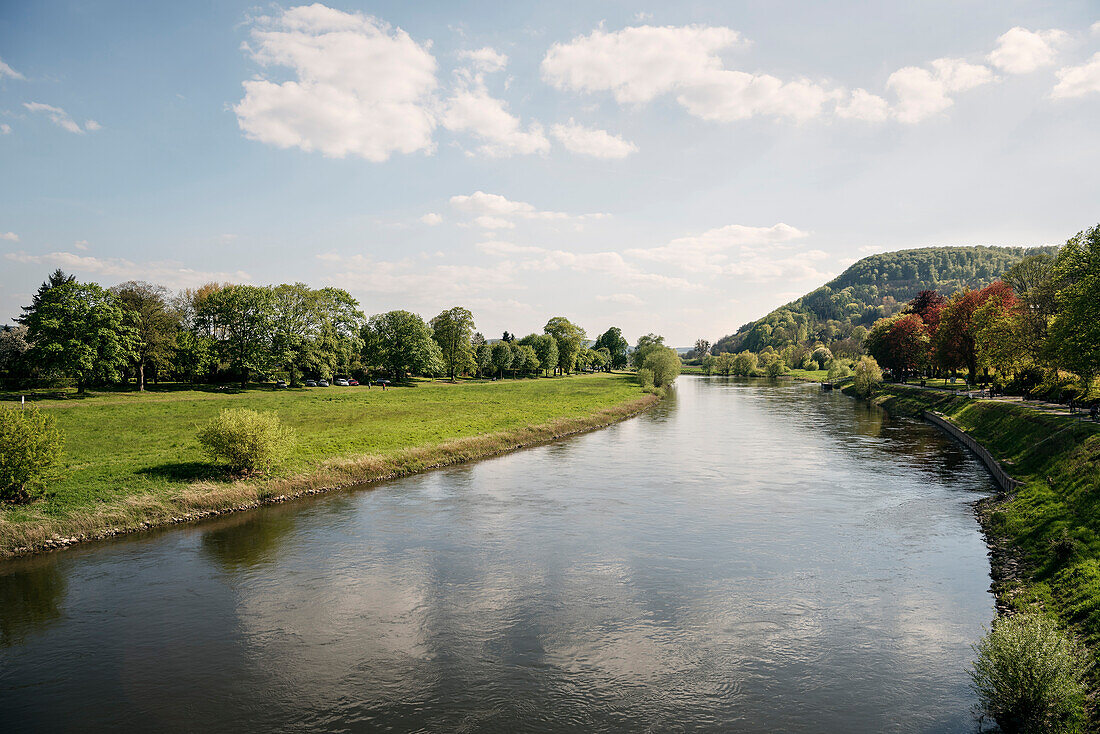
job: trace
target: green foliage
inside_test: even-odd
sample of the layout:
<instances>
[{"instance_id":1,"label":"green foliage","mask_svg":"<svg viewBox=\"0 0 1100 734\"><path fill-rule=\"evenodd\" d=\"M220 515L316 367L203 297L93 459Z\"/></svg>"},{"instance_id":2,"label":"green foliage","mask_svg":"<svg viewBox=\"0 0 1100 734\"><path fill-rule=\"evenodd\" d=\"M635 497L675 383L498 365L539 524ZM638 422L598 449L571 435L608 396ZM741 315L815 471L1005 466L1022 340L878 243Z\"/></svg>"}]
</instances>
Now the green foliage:
<instances>
[{"instance_id":1,"label":"green foliage","mask_svg":"<svg viewBox=\"0 0 1100 734\"><path fill-rule=\"evenodd\" d=\"M1082 679L1086 658L1081 648L1060 629L1051 618L1035 613L1026 613L996 620L992 629L974 648L977 657L970 673L981 711L994 720L1005 734L1057 734L1084 731L1086 694Z\"/></svg>"},{"instance_id":2,"label":"green foliage","mask_svg":"<svg viewBox=\"0 0 1100 734\"><path fill-rule=\"evenodd\" d=\"M1085 384L1090 384L1091 378L1100 373L1100 224L1071 238L1059 253L1054 268L1054 277L1057 289L1056 298L1058 310L1050 326L1051 350L1065 366L1081 375Z\"/></svg>"},{"instance_id":3,"label":"green foliage","mask_svg":"<svg viewBox=\"0 0 1100 734\"><path fill-rule=\"evenodd\" d=\"M63 445L63 438L54 417L34 407L28 409L0 408L0 502L24 502L42 492L49 473L60 457Z\"/></svg>"},{"instance_id":4,"label":"green foliage","mask_svg":"<svg viewBox=\"0 0 1100 734\"><path fill-rule=\"evenodd\" d=\"M853 390L861 397L870 397L882 382L882 372L874 358L865 355L855 364L853 372Z\"/></svg>"},{"instance_id":5,"label":"green foliage","mask_svg":"<svg viewBox=\"0 0 1100 734\"><path fill-rule=\"evenodd\" d=\"M670 385L680 373L682 363L675 350L665 347L659 347L648 350L642 369L651 373L651 378L654 386L660 388Z\"/></svg>"},{"instance_id":6,"label":"green foliage","mask_svg":"<svg viewBox=\"0 0 1100 734\"><path fill-rule=\"evenodd\" d=\"M54 372L75 379L81 393L90 381L117 381L134 354L134 329L126 324L123 308L115 296L94 283L81 284L57 270L48 282L43 284L19 321L28 328L27 337L32 345L26 356L41 372Z\"/></svg>"},{"instance_id":7,"label":"green foliage","mask_svg":"<svg viewBox=\"0 0 1100 734\"><path fill-rule=\"evenodd\" d=\"M402 379L408 375L433 375L442 373L444 369L442 352L432 336L431 330L421 317L408 311L398 310L372 316L362 330L364 364L383 367L397 379Z\"/></svg>"},{"instance_id":8,"label":"green foliage","mask_svg":"<svg viewBox=\"0 0 1100 734\"><path fill-rule=\"evenodd\" d=\"M664 337L651 333L640 336L633 351L630 356L630 362L636 369L644 366L645 360L650 352L664 347Z\"/></svg>"},{"instance_id":9,"label":"green foliage","mask_svg":"<svg viewBox=\"0 0 1100 734\"><path fill-rule=\"evenodd\" d=\"M440 347L446 372L452 381L465 365L471 361L471 337L475 328L473 317L469 310L456 306L441 313L433 319L430 324L433 331L433 337Z\"/></svg>"},{"instance_id":10,"label":"green foliage","mask_svg":"<svg viewBox=\"0 0 1100 734\"><path fill-rule=\"evenodd\" d=\"M550 334L531 334L519 340L518 344L530 346L534 349L539 366L547 375L555 369L559 361L559 356L557 342Z\"/></svg>"},{"instance_id":11,"label":"green foliage","mask_svg":"<svg viewBox=\"0 0 1100 734\"><path fill-rule=\"evenodd\" d=\"M269 471L289 456L294 448L294 434L292 430L282 425L276 412L264 412L243 408L224 409L219 416L207 424L198 434L199 443L212 458L225 462L232 471L247 474Z\"/></svg>"},{"instance_id":12,"label":"green foliage","mask_svg":"<svg viewBox=\"0 0 1100 734\"><path fill-rule=\"evenodd\" d=\"M847 361L839 359L834 359L829 365L827 379L831 382L835 382L850 377L853 373L851 367Z\"/></svg>"},{"instance_id":13,"label":"green foliage","mask_svg":"<svg viewBox=\"0 0 1100 734\"><path fill-rule=\"evenodd\" d=\"M782 375L788 374L790 370L782 359L778 357L768 361L765 365L763 371L765 376L772 377L778 377Z\"/></svg>"},{"instance_id":14,"label":"green foliage","mask_svg":"<svg viewBox=\"0 0 1100 734\"><path fill-rule=\"evenodd\" d=\"M291 384L299 384L301 377L306 373L329 378L341 373L347 374L358 361L363 344L361 334L364 316L359 310L357 301L345 291L334 288L312 289L300 282L292 285L286 284L272 288L273 323L272 348L276 364L289 377Z\"/></svg>"},{"instance_id":15,"label":"green foliage","mask_svg":"<svg viewBox=\"0 0 1100 734\"><path fill-rule=\"evenodd\" d=\"M503 371L510 368L514 360L514 354L511 346L508 342L502 341L493 344L491 348L491 361L494 371L503 378Z\"/></svg>"},{"instance_id":16,"label":"green foliage","mask_svg":"<svg viewBox=\"0 0 1100 734\"><path fill-rule=\"evenodd\" d=\"M179 316L170 308L167 288L140 281L128 281L110 289L111 293L117 297L124 310L125 322L131 327L133 335L133 359L137 368L139 390L145 390L145 367L150 364L162 370L171 363L175 335L181 326Z\"/></svg>"},{"instance_id":17,"label":"green foliage","mask_svg":"<svg viewBox=\"0 0 1100 734\"><path fill-rule=\"evenodd\" d=\"M609 364L612 369L624 369L628 363L628 354L629 344L618 327L611 327L597 338L593 350L607 349L609 357Z\"/></svg>"},{"instance_id":18,"label":"green foliage","mask_svg":"<svg viewBox=\"0 0 1100 734\"><path fill-rule=\"evenodd\" d=\"M254 286L229 285L210 290L202 299L196 313L196 323L200 330L213 338L218 356L236 372L243 388L252 374L267 375L279 361L273 340L276 331L277 303L273 289Z\"/></svg>"},{"instance_id":19,"label":"green foliage","mask_svg":"<svg viewBox=\"0 0 1100 734\"><path fill-rule=\"evenodd\" d=\"M557 366L565 373L571 373L574 368L577 356L583 345L586 335L585 330L573 324L564 317L554 317L549 320L544 329L545 334L552 336L556 343L558 354ZM544 366L549 364L539 356Z\"/></svg>"},{"instance_id":20,"label":"green foliage","mask_svg":"<svg viewBox=\"0 0 1100 734\"><path fill-rule=\"evenodd\" d=\"M639 384L644 390L651 390L654 386L654 373L650 368L638 368L636 376Z\"/></svg>"}]
</instances>

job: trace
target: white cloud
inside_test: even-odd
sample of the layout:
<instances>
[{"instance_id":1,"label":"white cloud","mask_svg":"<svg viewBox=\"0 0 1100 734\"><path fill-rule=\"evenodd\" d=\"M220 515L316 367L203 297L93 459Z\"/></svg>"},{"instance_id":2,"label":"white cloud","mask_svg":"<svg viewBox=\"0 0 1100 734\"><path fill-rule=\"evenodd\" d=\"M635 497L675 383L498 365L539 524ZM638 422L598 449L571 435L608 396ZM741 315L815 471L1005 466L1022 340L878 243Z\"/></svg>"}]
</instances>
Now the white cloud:
<instances>
[{"instance_id":1,"label":"white cloud","mask_svg":"<svg viewBox=\"0 0 1100 734\"><path fill-rule=\"evenodd\" d=\"M1094 23L1090 26L1090 30L1093 35L1100 35L1100 20L1099 22Z\"/></svg>"},{"instance_id":2,"label":"white cloud","mask_svg":"<svg viewBox=\"0 0 1100 734\"><path fill-rule=\"evenodd\" d=\"M460 59L466 60L472 62L473 66L478 69L485 72L494 72L502 70L507 64L508 60L507 56L489 47L483 47L483 48L471 51L461 51L458 55Z\"/></svg>"},{"instance_id":3,"label":"white cloud","mask_svg":"<svg viewBox=\"0 0 1100 734\"><path fill-rule=\"evenodd\" d=\"M492 240L478 243L475 247L481 252L491 255L507 256L521 254L536 254L546 252L545 248L519 245L504 241Z\"/></svg>"},{"instance_id":4,"label":"white cloud","mask_svg":"<svg viewBox=\"0 0 1100 734\"><path fill-rule=\"evenodd\" d=\"M881 122L887 120L890 114L889 103L883 98L868 92L860 87L852 91L847 99L839 103L836 108L837 116L844 119L855 119L870 122Z\"/></svg>"},{"instance_id":5,"label":"white cloud","mask_svg":"<svg viewBox=\"0 0 1100 734\"><path fill-rule=\"evenodd\" d=\"M596 300L602 302L607 302L630 306L640 306L644 305L644 301L636 295L629 293L617 293L606 295L597 295Z\"/></svg>"},{"instance_id":6,"label":"white cloud","mask_svg":"<svg viewBox=\"0 0 1100 734\"><path fill-rule=\"evenodd\" d=\"M429 108L431 95L436 86L436 61L429 51L430 44L420 45L405 32L364 14L346 13L317 4L290 8L275 16L258 18L251 32L252 45L244 47L254 61L263 66L291 68L296 79L279 83L262 78L243 82L245 96L234 108L240 127L249 138L284 148L296 147L338 158L353 155L377 162L386 160L394 153L432 152L435 121Z\"/></svg>"},{"instance_id":7,"label":"white cloud","mask_svg":"<svg viewBox=\"0 0 1100 734\"><path fill-rule=\"evenodd\" d=\"M73 271L122 280L139 279L159 283L172 288L192 287L213 281L225 281L248 282L252 277L243 271L227 272L214 272L193 270L176 261L160 261L137 263L121 258L99 258L67 252L55 252L42 255L34 255L21 252L5 254L5 258L17 263L58 267Z\"/></svg>"},{"instance_id":8,"label":"white cloud","mask_svg":"<svg viewBox=\"0 0 1100 734\"><path fill-rule=\"evenodd\" d=\"M515 219L532 220L569 220L571 215L562 212L540 211L529 203L510 200L500 195L477 191L470 195L455 195L450 200L450 204L455 210L472 216L474 224L486 229L496 229L513 228Z\"/></svg>"},{"instance_id":9,"label":"white cloud","mask_svg":"<svg viewBox=\"0 0 1100 734\"><path fill-rule=\"evenodd\" d=\"M571 118L567 124L557 124L552 127L551 134L562 143L567 150L578 154L607 159L614 159L623 158L637 151L637 146L633 143L604 130L585 127L576 123Z\"/></svg>"},{"instance_id":10,"label":"white cloud","mask_svg":"<svg viewBox=\"0 0 1100 734\"><path fill-rule=\"evenodd\" d=\"M0 124L0 134L6 135L12 133L12 128L7 124Z\"/></svg>"},{"instance_id":11,"label":"white cloud","mask_svg":"<svg viewBox=\"0 0 1100 734\"><path fill-rule=\"evenodd\" d=\"M6 232L0 233L0 240L4 240L14 242L20 242L20 237L16 233L10 231Z\"/></svg>"},{"instance_id":12,"label":"white cloud","mask_svg":"<svg viewBox=\"0 0 1100 734\"><path fill-rule=\"evenodd\" d=\"M429 212L420 217L420 222L428 226L437 226L443 223L443 217L437 213Z\"/></svg>"},{"instance_id":13,"label":"white cloud","mask_svg":"<svg viewBox=\"0 0 1100 734\"><path fill-rule=\"evenodd\" d=\"M1059 80L1050 95L1056 99L1073 98L1100 91L1100 51L1091 57L1088 62L1078 66L1069 66L1059 69L1056 73Z\"/></svg>"},{"instance_id":14,"label":"white cloud","mask_svg":"<svg viewBox=\"0 0 1100 734\"><path fill-rule=\"evenodd\" d=\"M725 68L718 52L743 44L740 34L730 28L695 25L678 27L631 27L615 32L596 31L568 42L553 44L541 64L544 79L559 89L586 92L611 92L619 103L644 103L664 94L676 93L678 102L692 114L707 120L732 121L759 115L783 116L801 120L816 116L836 93L808 80L784 81L766 74L752 74Z\"/></svg>"},{"instance_id":15,"label":"white cloud","mask_svg":"<svg viewBox=\"0 0 1100 734\"><path fill-rule=\"evenodd\" d=\"M1068 35L1063 31L1055 29L1033 32L1021 27L1014 27L998 38L996 48L989 55L989 61L995 67L1008 73L1017 74L1025 74L1054 63L1058 48L1068 39Z\"/></svg>"},{"instance_id":16,"label":"white cloud","mask_svg":"<svg viewBox=\"0 0 1100 734\"><path fill-rule=\"evenodd\" d=\"M79 240L74 243L74 248L81 251L85 251L89 249L89 244L87 240Z\"/></svg>"},{"instance_id":17,"label":"white cloud","mask_svg":"<svg viewBox=\"0 0 1100 734\"><path fill-rule=\"evenodd\" d=\"M506 157L517 154L532 154L549 152L550 144L540 124L532 123L525 131L520 120L509 112L505 102L490 95L481 74L473 74L461 69L456 75L456 85L444 108L441 120L443 126L452 131L469 133L482 140L483 144L478 149L482 154L492 157Z\"/></svg>"},{"instance_id":18,"label":"white cloud","mask_svg":"<svg viewBox=\"0 0 1100 734\"><path fill-rule=\"evenodd\" d=\"M24 103L25 108L29 111L35 113L41 112L46 114L53 123L72 133L82 134L86 131L93 131L100 129L100 125L93 120L87 121L85 128L81 128L64 109L39 102Z\"/></svg>"},{"instance_id":19,"label":"white cloud","mask_svg":"<svg viewBox=\"0 0 1100 734\"><path fill-rule=\"evenodd\" d=\"M2 60L0 60L0 78L7 77L18 80L22 80L26 78L20 73L15 70L9 65Z\"/></svg>"},{"instance_id":20,"label":"white cloud","mask_svg":"<svg viewBox=\"0 0 1100 734\"><path fill-rule=\"evenodd\" d=\"M325 269L331 274L322 279L325 283L351 289L383 294L417 298L414 294L424 294L433 302L467 297L473 294L487 292L499 295L499 289L519 288L513 279L517 269L511 261L504 261L489 267L439 264L429 267L413 258L391 261L377 260L368 255L358 254L347 256L336 253L322 253L316 258L329 267Z\"/></svg>"},{"instance_id":21,"label":"white cloud","mask_svg":"<svg viewBox=\"0 0 1100 734\"><path fill-rule=\"evenodd\" d=\"M686 271L701 272L716 272L731 265L731 254L735 252L742 258L757 255L762 247L773 247L798 239L806 237L807 233L784 223L779 223L768 227L758 227L739 225L730 225L706 231L701 234L677 238L665 245L649 248L628 249L626 253L634 257L676 266Z\"/></svg>"},{"instance_id":22,"label":"white cloud","mask_svg":"<svg viewBox=\"0 0 1100 734\"><path fill-rule=\"evenodd\" d=\"M931 61L932 71L918 67L905 67L896 71L888 78L887 85L899 98L894 113L898 120L905 123L916 123L945 110L954 103L949 94L968 90L994 80L989 67L971 64L962 59L952 58L942 58Z\"/></svg>"},{"instance_id":23,"label":"white cloud","mask_svg":"<svg viewBox=\"0 0 1100 734\"><path fill-rule=\"evenodd\" d=\"M85 130L94 132L102 129L102 126L95 120L90 119L85 122Z\"/></svg>"}]
</instances>

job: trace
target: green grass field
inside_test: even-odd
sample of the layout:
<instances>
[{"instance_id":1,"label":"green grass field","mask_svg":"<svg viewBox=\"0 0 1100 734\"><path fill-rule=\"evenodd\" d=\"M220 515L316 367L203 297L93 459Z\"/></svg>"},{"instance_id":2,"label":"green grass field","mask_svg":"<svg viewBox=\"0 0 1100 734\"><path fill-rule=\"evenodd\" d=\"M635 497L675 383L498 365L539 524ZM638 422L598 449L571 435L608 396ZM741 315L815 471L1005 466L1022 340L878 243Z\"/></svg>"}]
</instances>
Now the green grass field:
<instances>
[{"instance_id":1,"label":"green grass field","mask_svg":"<svg viewBox=\"0 0 1100 734\"><path fill-rule=\"evenodd\" d=\"M1082 420L1032 410L1025 406L993 401L975 401L953 395L884 385L877 400L891 413L919 416L926 410L940 411L973 436L995 456L1013 476L1025 484L987 515L984 522L988 531L1022 556L1021 580L998 590L1001 601L1016 609L1037 605L1051 612L1083 638L1095 654L1100 651L1100 426ZM1094 669L1092 676L1094 690L1100 687L1100 669Z\"/></svg>"},{"instance_id":2,"label":"green grass field","mask_svg":"<svg viewBox=\"0 0 1100 734\"><path fill-rule=\"evenodd\" d=\"M305 475L332 460L369 456L386 457L472 437L503 433L560 421L585 420L604 411L645 397L630 374L599 374L564 378L508 380L496 382L417 382L407 387L338 387L279 390L261 386L241 391L196 390L179 387L153 388L146 392L105 392L81 398L36 399L34 403L56 418L66 437L60 476L50 484L46 498L28 505L0 509L0 529L48 519L61 522L95 509L137 497L150 498L170 495L196 483L231 484L223 469L207 461L195 439L198 429L225 408L238 407L276 411L284 423L296 430L298 441L293 457L277 471L278 477ZM12 407L17 394L2 393L0 407Z\"/></svg>"}]
</instances>

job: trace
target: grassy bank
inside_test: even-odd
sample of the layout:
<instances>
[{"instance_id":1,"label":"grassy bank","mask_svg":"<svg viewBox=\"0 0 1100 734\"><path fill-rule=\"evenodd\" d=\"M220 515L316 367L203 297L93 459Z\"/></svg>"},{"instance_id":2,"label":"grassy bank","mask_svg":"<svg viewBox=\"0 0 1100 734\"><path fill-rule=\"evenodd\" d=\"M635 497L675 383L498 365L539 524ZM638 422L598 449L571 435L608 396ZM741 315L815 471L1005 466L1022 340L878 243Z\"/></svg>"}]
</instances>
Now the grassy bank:
<instances>
[{"instance_id":1,"label":"grassy bank","mask_svg":"<svg viewBox=\"0 0 1100 734\"><path fill-rule=\"evenodd\" d=\"M917 416L930 409L946 415L988 449L1014 477L1025 482L1013 494L982 504L981 518L986 531L999 550L994 559L995 587L999 602L1006 608L1021 610L1036 604L1050 611L1077 633L1095 654L1100 651L1100 427L1068 417L1041 413L1020 405L990 401L976 401L953 395L886 385L875 401L892 413ZM1094 688L1099 678L1093 670Z\"/></svg>"},{"instance_id":2,"label":"grassy bank","mask_svg":"<svg viewBox=\"0 0 1100 734\"><path fill-rule=\"evenodd\" d=\"M456 384L425 382L403 388L312 388L278 391L260 387L231 393L167 388L144 393L105 393L82 398L41 399L35 403L57 419L67 438L61 476L51 483L46 498L30 505L0 508L0 556L194 518L330 488L391 477L495 454L614 422L648 407L658 399L642 393L632 375L599 374L566 378ZM229 406L275 411L299 436L294 453L275 475L261 480L233 481L202 455L195 436L200 426Z\"/></svg>"}]
</instances>

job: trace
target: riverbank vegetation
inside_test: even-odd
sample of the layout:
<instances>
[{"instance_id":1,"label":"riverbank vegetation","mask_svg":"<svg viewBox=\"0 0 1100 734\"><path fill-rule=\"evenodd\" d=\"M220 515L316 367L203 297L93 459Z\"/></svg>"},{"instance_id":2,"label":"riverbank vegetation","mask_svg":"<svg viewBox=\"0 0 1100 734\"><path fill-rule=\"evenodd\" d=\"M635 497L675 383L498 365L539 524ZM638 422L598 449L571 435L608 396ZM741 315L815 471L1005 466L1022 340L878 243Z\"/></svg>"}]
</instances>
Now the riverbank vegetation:
<instances>
[{"instance_id":1,"label":"riverbank vegetation","mask_svg":"<svg viewBox=\"0 0 1100 734\"><path fill-rule=\"evenodd\" d=\"M980 516L984 529L997 550L993 556L994 590L1001 608L1016 613L1038 610L1053 617L1087 644L1095 662L1100 645L1100 426L1073 417L1036 410L1021 404L986 400L971 400L962 395L886 383L881 386L874 400L892 414L919 417L926 411L938 411L984 445L1021 484L1014 492L982 503ZM1091 691L1100 691L1100 671L1093 661L1086 670ZM1099 723L1093 711L1093 724Z\"/></svg>"},{"instance_id":2,"label":"riverbank vegetation","mask_svg":"<svg viewBox=\"0 0 1100 734\"><path fill-rule=\"evenodd\" d=\"M657 398L640 393L633 374L601 373L570 378L485 382L411 382L409 386L385 390L316 388L282 391L257 386L227 391L176 386L135 391L88 392L83 398L43 399L35 404L54 418L67 440L58 478L49 484L43 498L31 504L0 506L0 555L50 545L59 537L90 537L198 517L211 512L250 506L275 498L414 472L425 468L481 457L613 422L649 407ZM239 408L277 412L282 424L297 433L297 439L280 467L263 477L236 480L221 466L208 460L197 438L198 431L226 410Z\"/></svg>"}]
</instances>

